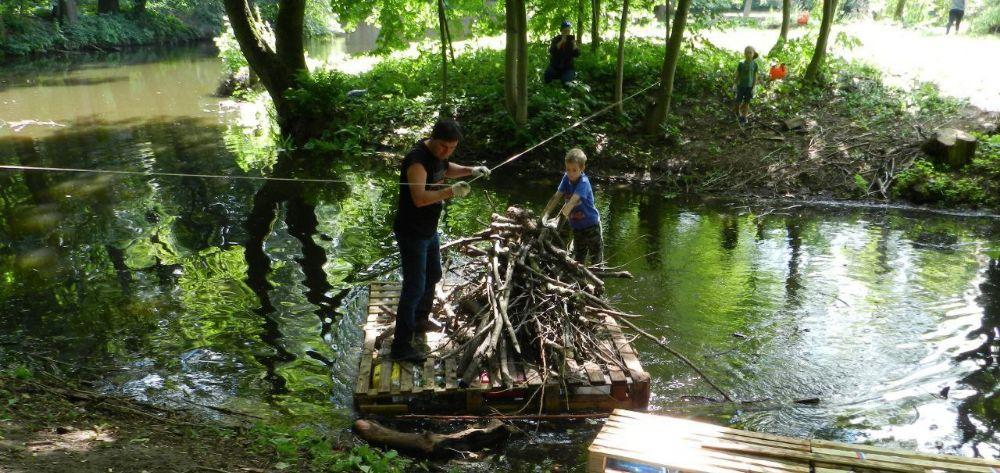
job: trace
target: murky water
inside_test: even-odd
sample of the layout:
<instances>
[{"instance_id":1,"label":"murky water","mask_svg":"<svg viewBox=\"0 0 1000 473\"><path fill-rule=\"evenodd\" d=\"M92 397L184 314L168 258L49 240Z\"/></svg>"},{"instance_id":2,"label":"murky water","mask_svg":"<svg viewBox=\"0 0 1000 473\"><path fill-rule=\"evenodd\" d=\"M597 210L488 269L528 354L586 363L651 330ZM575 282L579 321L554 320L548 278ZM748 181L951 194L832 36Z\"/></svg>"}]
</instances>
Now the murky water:
<instances>
[{"instance_id":1,"label":"murky water","mask_svg":"<svg viewBox=\"0 0 1000 473\"><path fill-rule=\"evenodd\" d=\"M0 160L3 164L255 176L270 172L336 179L339 183L295 185L242 180L0 171L0 348L84 365L104 389L186 407L190 401L261 413L303 417L334 428L348 424L364 291L341 292L358 274L376 272L395 253L389 226L395 193L393 172L367 163L312 163L307 170L291 169L259 144L267 140L244 126L240 112L211 97L221 70L209 48L171 49L3 68L0 87ZM702 397L718 397L685 367L642 339L637 341L644 365L654 376L652 409L782 434L872 442L924 450L999 455L996 353L1000 331L1000 270L997 220L871 209L680 203L659 195L598 186L610 262L635 273L635 280L610 282L610 292L622 309L645 315L642 324L691 357L738 399L758 401L742 405L707 403ZM468 470L514 469L522 472L548 466L581 468L584 449L596 428L585 424L538 431L485 461L462 463ZM492 184L449 206L442 229L448 238L479 228L483 217L510 204L540 207L555 186L557 177L526 180L498 173ZM817 405L792 402L816 397Z\"/></svg>"}]
</instances>

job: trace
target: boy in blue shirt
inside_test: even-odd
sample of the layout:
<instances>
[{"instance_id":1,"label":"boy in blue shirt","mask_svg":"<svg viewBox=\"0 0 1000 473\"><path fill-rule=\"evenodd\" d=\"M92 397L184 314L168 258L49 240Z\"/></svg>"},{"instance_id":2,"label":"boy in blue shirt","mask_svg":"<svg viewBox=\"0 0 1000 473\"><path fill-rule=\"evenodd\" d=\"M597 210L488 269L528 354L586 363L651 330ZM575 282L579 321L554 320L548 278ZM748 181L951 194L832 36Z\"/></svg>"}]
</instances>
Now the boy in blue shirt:
<instances>
[{"instance_id":1,"label":"boy in blue shirt","mask_svg":"<svg viewBox=\"0 0 1000 473\"><path fill-rule=\"evenodd\" d=\"M565 202L560 212L567 218L572 229L574 242L573 257L579 263L586 264L589 256L589 265L598 265L603 263L603 243L600 218L595 205L593 192L589 179L584 173L587 158L582 150L575 148L568 151L565 158L565 173L556 192L547 204L543 216L544 220L560 201Z\"/></svg>"}]
</instances>

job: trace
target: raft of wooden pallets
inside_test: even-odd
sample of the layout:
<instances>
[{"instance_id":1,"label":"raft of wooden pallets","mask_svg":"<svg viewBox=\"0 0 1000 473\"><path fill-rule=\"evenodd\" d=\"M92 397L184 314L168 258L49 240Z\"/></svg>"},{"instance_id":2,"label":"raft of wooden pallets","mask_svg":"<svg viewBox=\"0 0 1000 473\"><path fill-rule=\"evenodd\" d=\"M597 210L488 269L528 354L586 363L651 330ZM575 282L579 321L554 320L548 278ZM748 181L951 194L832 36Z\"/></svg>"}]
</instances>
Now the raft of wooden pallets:
<instances>
[{"instance_id":1,"label":"raft of wooden pallets","mask_svg":"<svg viewBox=\"0 0 1000 473\"><path fill-rule=\"evenodd\" d=\"M565 385L550 378L544 386L542 378L533 365L518 360L512 352L508 354L509 370L516 383L511 389L494 382L486 372L468 386L461 386L455 357L440 360L443 350L434 351L447 343L447 335L435 332L427 334L427 343L433 354L422 364L392 362L388 355L392 335L386 331L394 326L394 315L400 288L398 283L373 283L371 287L362 348L354 392L355 407L362 413L392 414L445 412L450 414L508 412L520 410L531 400L530 412L537 412L539 401L544 412L611 411L616 408L645 409L648 404L650 379L640 364L635 352L615 320L608 316L606 320L608 345L621 356L627 370L590 361L577 362L570 360L564 370L568 373ZM450 324L447 316L435 313L434 317L439 323Z\"/></svg>"},{"instance_id":2,"label":"raft of wooden pallets","mask_svg":"<svg viewBox=\"0 0 1000 473\"><path fill-rule=\"evenodd\" d=\"M933 472L1000 473L1000 461L948 455L930 454L821 440L807 440L716 426L711 424L618 409L614 412L589 448L588 473L604 472L659 473L676 472L724 473L736 472L773 473L838 473L852 471L877 472Z\"/></svg>"}]
</instances>

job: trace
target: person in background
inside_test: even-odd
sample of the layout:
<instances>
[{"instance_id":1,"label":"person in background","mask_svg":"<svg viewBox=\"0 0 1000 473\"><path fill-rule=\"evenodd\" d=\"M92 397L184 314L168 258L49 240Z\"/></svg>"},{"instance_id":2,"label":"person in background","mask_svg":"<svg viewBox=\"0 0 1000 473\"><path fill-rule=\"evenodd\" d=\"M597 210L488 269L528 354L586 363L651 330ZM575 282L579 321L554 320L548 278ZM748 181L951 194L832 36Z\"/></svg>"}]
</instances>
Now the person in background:
<instances>
[{"instance_id":1,"label":"person in background","mask_svg":"<svg viewBox=\"0 0 1000 473\"><path fill-rule=\"evenodd\" d=\"M565 172L556 192L547 204L543 214L543 222L551 228L556 226L558 214L555 219L548 219L549 214L560 202L564 203L559 213L567 217L573 232L573 257L579 264L588 264L592 266L603 264L603 241L600 217L595 205L593 190L588 177L585 173L587 157L581 149L575 148L568 151L564 160Z\"/></svg>"},{"instance_id":2,"label":"person in background","mask_svg":"<svg viewBox=\"0 0 1000 473\"><path fill-rule=\"evenodd\" d=\"M544 82L548 83L556 79L560 79L564 85L576 79L576 74L574 66L574 60L580 53L579 46L571 32L571 24L567 21L563 21L561 25L560 35L554 37L551 41L549 49L549 64L544 74Z\"/></svg>"},{"instance_id":3,"label":"person in background","mask_svg":"<svg viewBox=\"0 0 1000 473\"><path fill-rule=\"evenodd\" d=\"M953 22L955 26L955 33L958 34L960 24L964 16L965 0L952 0L950 9L948 22L946 28L946 35L949 33Z\"/></svg>"},{"instance_id":4,"label":"person in background","mask_svg":"<svg viewBox=\"0 0 1000 473\"><path fill-rule=\"evenodd\" d=\"M442 276L440 249L437 227L443 207L443 201L468 195L471 190L467 182L461 181L451 185L443 184L446 178L453 179L468 176L489 176L490 170L484 166L469 167L448 162L462 136L458 123L450 119L441 119L434 125L430 138L419 141L407 154L400 167L398 204L393 226L393 231L399 248L402 273L402 287L396 315L395 330L390 353L392 358L399 361L418 362L425 360L427 355L413 347L414 335L435 329L429 318L434 300L435 288Z\"/></svg>"},{"instance_id":5,"label":"person in background","mask_svg":"<svg viewBox=\"0 0 1000 473\"><path fill-rule=\"evenodd\" d=\"M750 102L753 96L753 90L756 83L758 72L758 67L756 60L759 56L752 46L747 46L744 51L745 60L740 62L737 67L736 78L736 111L741 125L747 124L748 120Z\"/></svg>"}]
</instances>

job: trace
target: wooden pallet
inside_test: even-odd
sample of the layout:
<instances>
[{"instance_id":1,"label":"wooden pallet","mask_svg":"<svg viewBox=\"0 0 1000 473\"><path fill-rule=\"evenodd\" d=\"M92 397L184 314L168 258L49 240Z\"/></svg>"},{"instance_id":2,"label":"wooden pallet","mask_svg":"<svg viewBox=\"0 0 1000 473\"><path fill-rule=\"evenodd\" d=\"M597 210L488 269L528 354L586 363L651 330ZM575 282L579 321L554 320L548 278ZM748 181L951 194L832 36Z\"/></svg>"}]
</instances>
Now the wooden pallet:
<instances>
[{"instance_id":1,"label":"wooden pallet","mask_svg":"<svg viewBox=\"0 0 1000 473\"><path fill-rule=\"evenodd\" d=\"M1000 473L1000 462L959 456L929 454L820 440L806 440L727 428L699 422L617 409L589 448L588 472L636 472L640 473L669 472L725 473L732 472L777 473L836 473L853 471L926 472Z\"/></svg>"},{"instance_id":2,"label":"wooden pallet","mask_svg":"<svg viewBox=\"0 0 1000 473\"><path fill-rule=\"evenodd\" d=\"M363 327L364 337L354 392L355 407L362 413L392 414L446 412L451 413L466 413L511 412L521 409L531 400L535 413L541 401L544 412L610 411L617 408L645 409L648 404L650 377L642 368L635 352L612 317L606 317L608 347L620 355L627 370L590 361L578 362L572 359L565 368L569 375L565 390L560 383L550 382L544 385L541 377L531 365L522 362L512 353L508 352L508 369L515 381L513 388L505 388L485 375L474 381L470 387L460 387L456 357L442 360L434 355L421 364L392 362L388 355L391 337L385 333L394 326L394 315L400 288L398 283L373 283L370 288L367 318ZM445 351L433 351L449 342L443 333L427 333L427 342L433 353L439 356ZM436 313L433 318L444 324L452 323L447 317Z\"/></svg>"}]
</instances>

